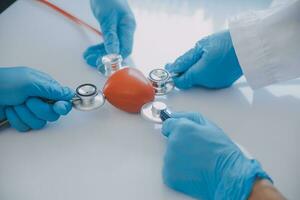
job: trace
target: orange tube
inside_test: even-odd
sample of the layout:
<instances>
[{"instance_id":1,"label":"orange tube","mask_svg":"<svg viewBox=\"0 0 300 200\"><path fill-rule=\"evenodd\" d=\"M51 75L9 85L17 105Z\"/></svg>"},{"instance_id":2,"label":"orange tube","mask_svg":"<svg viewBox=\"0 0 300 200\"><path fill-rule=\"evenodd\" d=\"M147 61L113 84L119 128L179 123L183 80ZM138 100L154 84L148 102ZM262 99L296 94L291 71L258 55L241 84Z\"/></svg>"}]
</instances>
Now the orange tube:
<instances>
[{"instance_id":1,"label":"orange tube","mask_svg":"<svg viewBox=\"0 0 300 200\"><path fill-rule=\"evenodd\" d=\"M46 0L35 0L49 7L63 15L70 20L80 25L97 34L98 35L102 36L102 33L98 30L85 22L78 18L66 11L57 6L50 2Z\"/></svg>"}]
</instances>

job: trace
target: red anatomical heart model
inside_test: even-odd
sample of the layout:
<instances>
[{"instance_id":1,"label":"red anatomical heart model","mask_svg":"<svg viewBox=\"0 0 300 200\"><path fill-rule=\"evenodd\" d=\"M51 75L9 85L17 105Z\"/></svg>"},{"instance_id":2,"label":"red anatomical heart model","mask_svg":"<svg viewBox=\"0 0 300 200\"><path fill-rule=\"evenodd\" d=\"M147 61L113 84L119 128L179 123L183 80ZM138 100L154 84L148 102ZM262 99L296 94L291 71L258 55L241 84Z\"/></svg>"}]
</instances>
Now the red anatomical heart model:
<instances>
[{"instance_id":1,"label":"red anatomical heart model","mask_svg":"<svg viewBox=\"0 0 300 200\"><path fill-rule=\"evenodd\" d=\"M129 68L124 68L118 71L111 75L105 84L103 90L104 95L109 102L116 107L127 112L134 113L138 113L143 105L154 100L155 93L151 83L143 74L143 73L136 69L128 67Z\"/></svg>"}]
</instances>

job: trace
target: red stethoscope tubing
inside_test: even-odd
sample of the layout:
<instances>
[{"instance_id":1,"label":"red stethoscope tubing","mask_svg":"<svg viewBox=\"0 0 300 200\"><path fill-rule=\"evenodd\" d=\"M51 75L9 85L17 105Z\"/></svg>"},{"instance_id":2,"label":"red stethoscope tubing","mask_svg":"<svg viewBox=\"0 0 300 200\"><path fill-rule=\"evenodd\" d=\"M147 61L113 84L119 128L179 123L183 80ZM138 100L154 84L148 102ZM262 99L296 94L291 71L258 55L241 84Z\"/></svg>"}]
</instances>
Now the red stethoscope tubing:
<instances>
[{"instance_id":1,"label":"red stethoscope tubing","mask_svg":"<svg viewBox=\"0 0 300 200\"><path fill-rule=\"evenodd\" d=\"M58 12L70 20L84 27L100 36L102 36L102 33L98 30L85 22L78 18L66 11L52 3L46 0L35 0L49 7Z\"/></svg>"}]
</instances>

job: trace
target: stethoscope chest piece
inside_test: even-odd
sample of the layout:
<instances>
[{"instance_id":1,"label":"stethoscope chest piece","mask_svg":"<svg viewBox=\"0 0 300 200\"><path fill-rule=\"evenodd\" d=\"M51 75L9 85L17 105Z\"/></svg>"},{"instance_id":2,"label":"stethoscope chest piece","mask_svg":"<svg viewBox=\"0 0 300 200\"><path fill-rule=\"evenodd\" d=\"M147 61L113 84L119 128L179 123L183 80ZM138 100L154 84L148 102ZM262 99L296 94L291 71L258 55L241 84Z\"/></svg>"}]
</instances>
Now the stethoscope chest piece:
<instances>
[{"instance_id":1,"label":"stethoscope chest piece","mask_svg":"<svg viewBox=\"0 0 300 200\"><path fill-rule=\"evenodd\" d=\"M161 123L167 119L170 118L170 114L171 114L167 107L168 106L164 103L163 102L155 101L156 102L151 102L144 105L141 110L141 115L147 120L151 121L155 123Z\"/></svg>"},{"instance_id":2,"label":"stethoscope chest piece","mask_svg":"<svg viewBox=\"0 0 300 200\"><path fill-rule=\"evenodd\" d=\"M112 75L115 72L121 69L122 67L122 63L123 59L121 55L117 54L109 54L102 57L102 63L104 67L103 69L98 69L104 76L108 77Z\"/></svg>"},{"instance_id":3,"label":"stethoscope chest piece","mask_svg":"<svg viewBox=\"0 0 300 200\"><path fill-rule=\"evenodd\" d=\"M90 111L95 110L103 106L105 102L105 98L102 92L101 91L99 92L96 86L92 84L85 84L78 86L76 90L76 97L73 101L73 107L78 110L83 111Z\"/></svg>"},{"instance_id":4,"label":"stethoscope chest piece","mask_svg":"<svg viewBox=\"0 0 300 200\"><path fill-rule=\"evenodd\" d=\"M152 84L155 91L156 95L161 96L161 95L165 95L171 91L172 91L174 87L174 82L173 84L172 78L170 74L167 70L163 69L154 69L149 73L149 77L148 78Z\"/></svg>"}]
</instances>

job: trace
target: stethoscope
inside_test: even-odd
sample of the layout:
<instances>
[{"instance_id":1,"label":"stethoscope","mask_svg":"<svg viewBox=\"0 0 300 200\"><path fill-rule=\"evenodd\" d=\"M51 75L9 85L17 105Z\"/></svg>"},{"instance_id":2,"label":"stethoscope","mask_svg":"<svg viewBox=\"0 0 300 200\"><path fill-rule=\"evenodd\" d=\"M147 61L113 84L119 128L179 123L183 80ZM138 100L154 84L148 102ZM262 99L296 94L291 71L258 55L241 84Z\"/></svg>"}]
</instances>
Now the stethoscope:
<instances>
[{"instance_id":1,"label":"stethoscope","mask_svg":"<svg viewBox=\"0 0 300 200\"><path fill-rule=\"evenodd\" d=\"M98 89L96 85L88 83L77 86L75 95L71 101L73 106L76 110L83 111L93 111L98 109L104 105L106 100L104 95L102 91ZM172 78L179 75L175 74L170 74L167 70L158 68L153 70L149 73L148 77L154 89L157 96L165 95L170 92L174 89L174 84ZM165 103L159 101L156 101L145 104L141 110L141 115L146 119L155 123L161 123L170 117L171 112L170 112ZM122 57L117 54L109 54L111 55L103 56L102 60L104 67L101 72L107 77L111 75L115 72L122 68ZM9 120L5 120L0 122L0 128L2 127L9 126ZM47 103L52 104L56 102L52 100L42 99Z\"/></svg>"},{"instance_id":2,"label":"stethoscope","mask_svg":"<svg viewBox=\"0 0 300 200\"><path fill-rule=\"evenodd\" d=\"M103 91L98 90L96 86L92 84L88 83L87 84L83 84L77 87L76 90L76 94L74 98L72 99L72 103L74 108L80 111L91 111L96 110L103 106L105 102L105 98L102 92Z\"/></svg>"},{"instance_id":3,"label":"stethoscope","mask_svg":"<svg viewBox=\"0 0 300 200\"><path fill-rule=\"evenodd\" d=\"M155 91L156 95L160 96L165 95L170 92L174 89L174 85L173 78L179 76L179 74L173 73L172 74L167 71L167 70L159 68L155 69L154 69L149 73L148 78L152 84Z\"/></svg>"},{"instance_id":4,"label":"stethoscope","mask_svg":"<svg viewBox=\"0 0 300 200\"><path fill-rule=\"evenodd\" d=\"M141 110L141 114L143 118L149 121L159 124L163 123L164 121L170 118L171 118L171 112L167 106L164 102L156 101L152 102L151 102L144 105Z\"/></svg>"}]
</instances>

